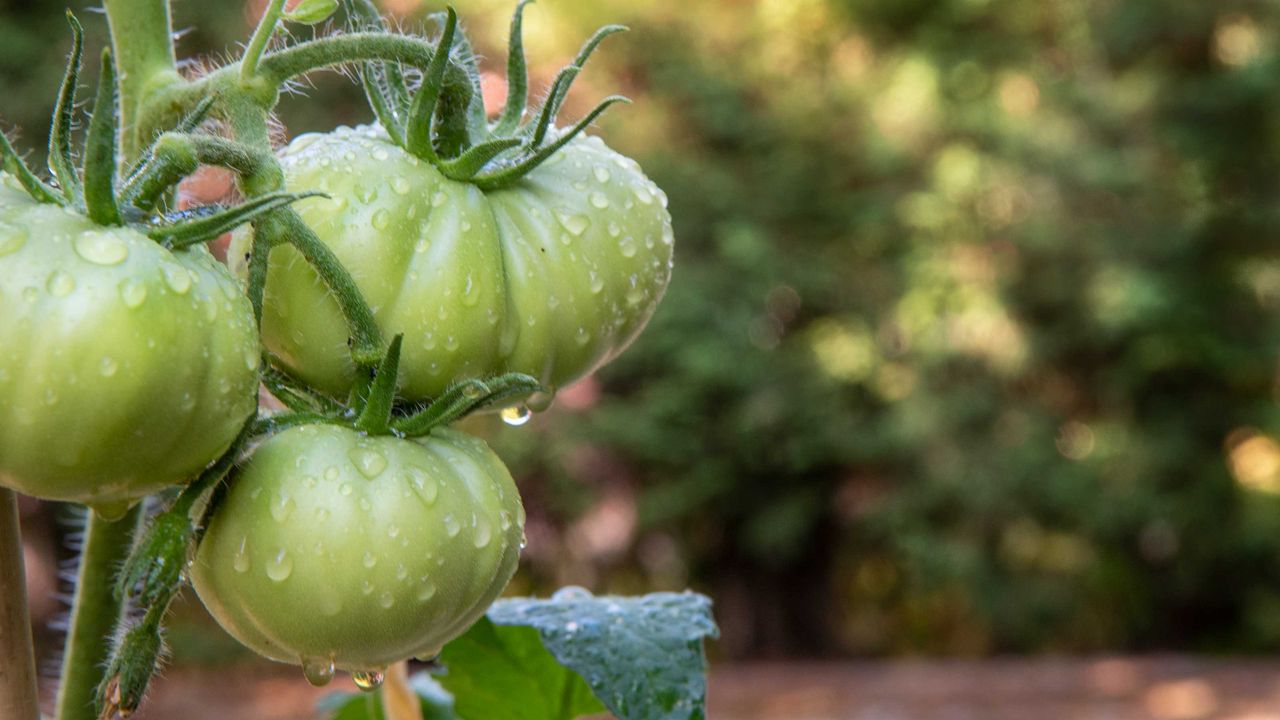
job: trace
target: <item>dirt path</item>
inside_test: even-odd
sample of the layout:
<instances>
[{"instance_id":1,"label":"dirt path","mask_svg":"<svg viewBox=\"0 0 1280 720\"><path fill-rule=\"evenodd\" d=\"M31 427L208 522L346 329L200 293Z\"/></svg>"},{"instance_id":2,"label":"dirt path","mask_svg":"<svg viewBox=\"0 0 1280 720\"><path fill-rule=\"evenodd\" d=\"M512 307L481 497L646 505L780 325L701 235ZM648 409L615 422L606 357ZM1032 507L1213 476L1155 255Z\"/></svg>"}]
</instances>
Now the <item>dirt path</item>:
<instances>
[{"instance_id":1,"label":"dirt path","mask_svg":"<svg viewBox=\"0 0 1280 720\"><path fill-rule=\"evenodd\" d=\"M1280 720L1280 660L1226 660L1180 657L1063 660L921 661L761 664L714 667L711 680L710 720L1207 720ZM134 717L138 720L312 720L315 699L326 691L352 687L339 683L320 691L308 687L299 674L280 674L273 666L219 674L175 672L160 680L148 708Z\"/></svg>"}]
</instances>

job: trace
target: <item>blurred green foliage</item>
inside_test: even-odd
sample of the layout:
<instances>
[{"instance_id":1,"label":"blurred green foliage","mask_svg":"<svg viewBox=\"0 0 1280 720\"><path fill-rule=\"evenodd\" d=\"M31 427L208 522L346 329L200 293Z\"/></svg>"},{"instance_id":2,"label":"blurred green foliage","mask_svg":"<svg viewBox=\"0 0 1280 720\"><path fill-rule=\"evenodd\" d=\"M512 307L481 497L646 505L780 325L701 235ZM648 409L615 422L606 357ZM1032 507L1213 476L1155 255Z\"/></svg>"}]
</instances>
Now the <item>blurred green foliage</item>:
<instances>
[{"instance_id":1,"label":"blurred green foliage","mask_svg":"<svg viewBox=\"0 0 1280 720\"><path fill-rule=\"evenodd\" d=\"M726 655L1188 649L1273 650L1280 642L1280 448L1275 400L1280 298L1280 220L1275 167L1280 158L1280 2L1180 0L728 0L542 1L527 13L529 52L542 86L597 24L627 22L634 32L609 42L578 82L569 115L617 88L639 101L599 123L608 143L634 156L668 193L678 240L674 281L651 326L631 350L520 431L488 431L528 494L531 544L519 591L575 582L618 593L694 586L715 596ZM38 144L65 46L58 3L0 1L0 114ZM182 40L183 53L222 53L247 32L240 5L178 1L176 26L201 28ZM281 109L291 133L367 119L355 90L331 78ZM510 0L473 0L458 7L499 75ZM430 7L395 0L407 23Z\"/></svg>"}]
</instances>

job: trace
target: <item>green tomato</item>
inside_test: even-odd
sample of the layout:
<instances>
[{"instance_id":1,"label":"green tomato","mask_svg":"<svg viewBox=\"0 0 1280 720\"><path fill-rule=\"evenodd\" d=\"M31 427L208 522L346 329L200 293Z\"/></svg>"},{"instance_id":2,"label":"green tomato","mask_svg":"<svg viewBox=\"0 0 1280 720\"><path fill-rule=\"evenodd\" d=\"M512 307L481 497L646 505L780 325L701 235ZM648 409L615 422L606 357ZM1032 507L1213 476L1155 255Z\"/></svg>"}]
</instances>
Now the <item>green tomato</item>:
<instances>
[{"instance_id":1,"label":"green tomato","mask_svg":"<svg viewBox=\"0 0 1280 720\"><path fill-rule=\"evenodd\" d=\"M269 659L302 665L313 682L325 682L335 668L371 674L405 658L434 656L442 646L476 621L505 587L515 570L523 540L524 515L518 492L507 469L482 440L444 428L416 440L364 434L335 425L310 425L289 429L264 441L235 475L200 544L190 575L199 597L223 628L245 645Z\"/></svg>"},{"instance_id":2,"label":"green tomato","mask_svg":"<svg viewBox=\"0 0 1280 720\"><path fill-rule=\"evenodd\" d=\"M87 503L107 514L122 512L131 501L192 477L226 450L256 406L260 352L251 308L234 277L202 247L172 253L132 228L101 227L62 207L34 202L7 179L0 186L0 485L40 498Z\"/></svg>"},{"instance_id":3,"label":"green tomato","mask_svg":"<svg viewBox=\"0 0 1280 720\"><path fill-rule=\"evenodd\" d=\"M301 201L294 207L353 276L385 336L404 333L401 394L410 399L434 397L456 379L522 371L555 388L587 374L621 352L644 327L664 292L671 272L673 236L664 193L642 174L637 164L609 149L599 138L580 136L510 188L485 192L472 185L447 179L434 167L391 143L380 128L341 128L324 135L301 135L281 155L289 191L321 191L331 197ZM262 340L297 376L336 396L343 396L353 383L354 370L347 348L348 331L337 305L306 261L291 245L271 250ZM244 230L233 241L233 258L242 261L251 239Z\"/></svg>"}]
</instances>

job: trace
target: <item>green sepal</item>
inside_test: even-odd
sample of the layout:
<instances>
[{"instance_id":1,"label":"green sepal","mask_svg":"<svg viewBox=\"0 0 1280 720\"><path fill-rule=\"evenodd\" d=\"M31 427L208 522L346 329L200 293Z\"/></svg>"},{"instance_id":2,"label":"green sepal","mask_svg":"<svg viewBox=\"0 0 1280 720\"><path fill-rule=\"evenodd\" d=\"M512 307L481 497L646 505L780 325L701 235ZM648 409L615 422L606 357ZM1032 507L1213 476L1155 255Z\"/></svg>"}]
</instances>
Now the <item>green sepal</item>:
<instances>
[{"instance_id":1,"label":"green sepal","mask_svg":"<svg viewBox=\"0 0 1280 720\"><path fill-rule=\"evenodd\" d=\"M595 119L612 105L618 103L631 103L629 99L622 96L611 96L603 101L571 128L563 133L553 142L540 148L517 163L488 174L476 176L470 181L482 190L496 189L511 184L530 172L587 128Z\"/></svg>"},{"instance_id":2,"label":"green sepal","mask_svg":"<svg viewBox=\"0 0 1280 720\"><path fill-rule=\"evenodd\" d=\"M83 27L68 9L67 18L73 32L73 43L52 120L48 152L48 166L66 200L75 203L80 199L80 181L76 169L71 142L76 96L83 51Z\"/></svg>"},{"instance_id":3,"label":"green sepal","mask_svg":"<svg viewBox=\"0 0 1280 720\"><path fill-rule=\"evenodd\" d=\"M528 127L531 136L530 147L537 147L554 124L556 110L561 101L557 101L557 97L562 97L567 93L567 89L582 68L572 65L564 68L559 72L553 81L551 88L539 111L536 123Z\"/></svg>"},{"instance_id":4,"label":"green sepal","mask_svg":"<svg viewBox=\"0 0 1280 720\"><path fill-rule=\"evenodd\" d=\"M302 199L326 195L316 192L297 193L275 192L252 198L237 206L175 224L161 226L147 231L147 235L171 249L179 249L215 239L220 235L262 215Z\"/></svg>"},{"instance_id":5,"label":"green sepal","mask_svg":"<svg viewBox=\"0 0 1280 720\"><path fill-rule=\"evenodd\" d=\"M362 85L371 108L390 137L397 145L404 146L404 116L408 115L409 95L399 65L395 63L379 62L367 62L361 68L360 73ZM366 28L382 31L386 30L382 17L370 0L353 0L349 7L349 13L354 26L361 29Z\"/></svg>"},{"instance_id":6,"label":"green sepal","mask_svg":"<svg viewBox=\"0 0 1280 720\"><path fill-rule=\"evenodd\" d=\"M385 356L375 372L363 407L355 423L355 428L371 435L384 434L388 428L394 403L403 335L398 333L392 340Z\"/></svg>"},{"instance_id":7,"label":"green sepal","mask_svg":"<svg viewBox=\"0 0 1280 720\"><path fill-rule=\"evenodd\" d=\"M65 204L65 199L54 189L36 177L13 147L6 136L0 131L0 166L7 172L15 177L32 198L42 203Z\"/></svg>"},{"instance_id":8,"label":"green sepal","mask_svg":"<svg viewBox=\"0 0 1280 720\"><path fill-rule=\"evenodd\" d=\"M117 137L118 118L116 96L115 67L110 51L106 48L102 55L102 64L98 90L85 141L84 178L84 199L88 216L98 225L121 225L121 215L115 192L118 174Z\"/></svg>"},{"instance_id":9,"label":"green sepal","mask_svg":"<svg viewBox=\"0 0 1280 720\"><path fill-rule=\"evenodd\" d=\"M131 599L140 606L148 606L174 594L181 583L191 536L191 522L185 512L166 511L157 515L140 537L117 576L114 591L118 600Z\"/></svg>"},{"instance_id":10,"label":"green sepal","mask_svg":"<svg viewBox=\"0 0 1280 720\"><path fill-rule=\"evenodd\" d=\"M461 181L467 181L476 175L491 161L501 153L522 144L522 140L515 138L504 138L490 141L470 147L461 155L454 159L442 161L438 167L442 174L451 179Z\"/></svg>"},{"instance_id":11,"label":"green sepal","mask_svg":"<svg viewBox=\"0 0 1280 720\"><path fill-rule=\"evenodd\" d=\"M306 412L335 413L341 411L341 406L335 401L313 390L282 368L279 360L268 353L268 360L262 375L262 382L269 392L291 410L297 412Z\"/></svg>"},{"instance_id":12,"label":"green sepal","mask_svg":"<svg viewBox=\"0 0 1280 720\"><path fill-rule=\"evenodd\" d=\"M159 136L139 162L137 169L128 176L118 193L120 206L132 207L142 211L150 211L156 206L166 191L182 178L195 172L199 166L199 160L188 137L177 133L166 133Z\"/></svg>"},{"instance_id":13,"label":"green sepal","mask_svg":"<svg viewBox=\"0 0 1280 720\"><path fill-rule=\"evenodd\" d=\"M520 0L513 15L510 28L508 45L507 74L508 92L502 113L492 130L493 134L499 136L507 136L519 127L523 117L528 99L528 68L523 46L523 13L526 6L535 0Z\"/></svg>"},{"instance_id":14,"label":"green sepal","mask_svg":"<svg viewBox=\"0 0 1280 720\"><path fill-rule=\"evenodd\" d=\"M125 632L114 647L108 667L97 693L97 708L100 718L129 717L141 703L151 680L158 670L165 650L161 622L172 598L159 603L149 606L142 621Z\"/></svg>"},{"instance_id":15,"label":"green sepal","mask_svg":"<svg viewBox=\"0 0 1280 720\"><path fill-rule=\"evenodd\" d=\"M405 148L411 153L435 163L439 159L434 146L433 123L443 86L452 45L457 26L457 14L451 7L446 10L446 19L441 36L424 76L421 86L413 99L406 123Z\"/></svg>"},{"instance_id":16,"label":"green sepal","mask_svg":"<svg viewBox=\"0 0 1280 720\"><path fill-rule=\"evenodd\" d=\"M458 88L457 97L458 101L457 120L452 123L446 118L444 123L446 128L453 123L459 130L457 134L462 135L461 128L465 127L465 135L470 138L482 138L488 134L488 125L484 104L478 60L475 52L465 31L457 31L455 35L450 54L451 63L455 71L452 84ZM435 13L428 18L439 20L441 13ZM460 148L465 146L465 142L455 143ZM455 144L445 140L446 145ZM449 22L446 16L444 22Z\"/></svg>"},{"instance_id":17,"label":"green sepal","mask_svg":"<svg viewBox=\"0 0 1280 720\"><path fill-rule=\"evenodd\" d=\"M155 139L139 156L122 176L120 199L121 206L133 203L126 201L129 188L137 183L139 174L152 162L158 150L158 145L166 135L162 134ZM169 132L184 135L192 132L204 121L215 102L215 98L207 97L202 100L173 127Z\"/></svg>"},{"instance_id":18,"label":"green sepal","mask_svg":"<svg viewBox=\"0 0 1280 720\"><path fill-rule=\"evenodd\" d=\"M532 377L518 373L510 373L485 380L471 379L454 384L426 408L407 417L398 419L391 424L392 430L413 437L425 435L435 428L447 425L476 411L504 403L515 397L525 397L534 393L551 391Z\"/></svg>"}]
</instances>

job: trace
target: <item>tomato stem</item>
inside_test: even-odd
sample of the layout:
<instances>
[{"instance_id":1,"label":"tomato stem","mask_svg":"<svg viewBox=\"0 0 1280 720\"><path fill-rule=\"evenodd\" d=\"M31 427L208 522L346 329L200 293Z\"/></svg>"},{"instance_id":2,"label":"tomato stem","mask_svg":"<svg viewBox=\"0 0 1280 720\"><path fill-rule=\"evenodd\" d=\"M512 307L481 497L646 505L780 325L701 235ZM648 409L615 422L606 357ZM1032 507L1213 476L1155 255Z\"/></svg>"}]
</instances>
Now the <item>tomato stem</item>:
<instances>
[{"instance_id":1,"label":"tomato stem","mask_svg":"<svg viewBox=\"0 0 1280 720\"><path fill-rule=\"evenodd\" d=\"M277 27L285 4L285 0L270 0L254 32L241 60L240 77L242 81L248 81L256 77L259 61Z\"/></svg>"},{"instance_id":2,"label":"tomato stem","mask_svg":"<svg viewBox=\"0 0 1280 720\"><path fill-rule=\"evenodd\" d=\"M25 581L24 562L16 495L13 491L0 487L0 587L5 589L0 595L0 637L5 639L0 645L0 717L16 720L39 720L35 663Z\"/></svg>"},{"instance_id":3,"label":"tomato stem","mask_svg":"<svg viewBox=\"0 0 1280 720\"><path fill-rule=\"evenodd\" d=\"M177 73L168 0L104 0L115 58L119 68L120 148L126 163L136 158L152 136L152 125L145 121L155 109L153 100L162 88L183 82Z\"/></svg>"},{"instance_id":4,"label":"tomato stem","mask_svg":"<svg viewBox=\"0 0 1280 720\"><path fill-rule=\"evenodd\" d=\"M409 682L407 660L392 664L387 670L381 690L384 715L385 720L422 720L423 716L421 702Z\"/></svg>"},{"instance_id":5,"label":"tomato stem","mask_svg":"<svg viewBox=\"0 0 1280 720\"><path fill-rule=\"evenodd\" d=\"M96 720L95 701L98 687L103 677L110 651L109 639L122 615L122 603L113 592L113 576L129 553L142 513L142 504L138 503L119 520L109 521L95 514L89 515L77 578L70 627L64 653L57 704L56 720Z\"/></svg>"}]
</instances>

